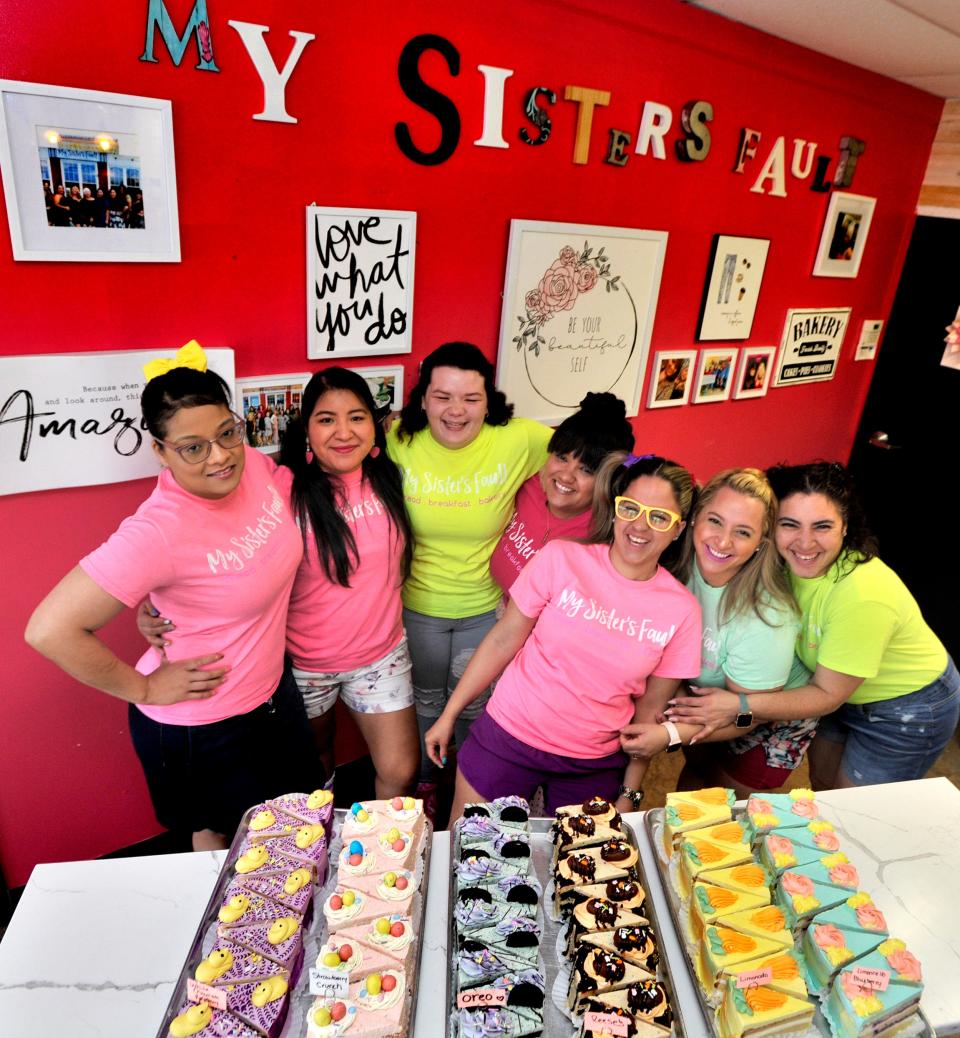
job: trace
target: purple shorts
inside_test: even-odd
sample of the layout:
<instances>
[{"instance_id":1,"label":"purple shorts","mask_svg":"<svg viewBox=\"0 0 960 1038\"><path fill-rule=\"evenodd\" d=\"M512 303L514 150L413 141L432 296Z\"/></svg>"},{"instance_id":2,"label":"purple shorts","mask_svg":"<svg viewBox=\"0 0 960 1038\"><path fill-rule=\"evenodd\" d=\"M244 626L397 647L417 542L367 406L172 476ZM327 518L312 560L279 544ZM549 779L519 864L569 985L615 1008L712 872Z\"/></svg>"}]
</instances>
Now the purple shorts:
<instances>
[{"instance_id":1,"label":"purple shorts","mask_svg":"<svg viewBox=\"0 0 960 1038\"><path fill-rule=\"evenodd\" d=\"M470 785L487 800L514 794L530 799L539 785L543 789L546 813L551 816L558 807L583 802L598 795L612 802L616 801L628 759L627 755L619 750L604 757L586 759L566 757L534 748L512 736L484 712L472 725L468 738L457 756L458 768Z\"/></svg>"}]
</instances>

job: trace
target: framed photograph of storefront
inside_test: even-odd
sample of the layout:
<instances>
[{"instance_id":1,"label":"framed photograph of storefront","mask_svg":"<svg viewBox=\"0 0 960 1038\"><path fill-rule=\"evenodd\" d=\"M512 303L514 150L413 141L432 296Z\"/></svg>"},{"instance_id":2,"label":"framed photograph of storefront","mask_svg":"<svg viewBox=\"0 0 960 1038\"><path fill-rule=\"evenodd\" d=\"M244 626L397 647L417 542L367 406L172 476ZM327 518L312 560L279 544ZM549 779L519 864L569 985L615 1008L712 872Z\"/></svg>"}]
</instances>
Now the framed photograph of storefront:
<instances>
[{"instance_id":1,"label":"framed photograph of storefront","mask_svg":"<svg viewBox=\"0 0 960 1038\"><path fill-rule=\"evenodd\" d=\"M361 375L367 383L376 404L379 408L387 408L391 411L399 410L404 404L404 370L402 366L397 366L371 367L358 367L349 369Z\"/></svg>"},{"instance_id":2,"label":"framed photograph of storefront","mask_svg":"<svg viewBox=\"0 0 960 1038\"><path fill-rule=\"evenodd\" d=\"M637 415L667 242L667 232L632 228L511 220L498 351L497 384L515 406L515 414L555 424L576 410L587 391L614 393L625 402L628 415Z\"/></svg>"},{"instance_id":3,"label":"framed photograph of storefront","mask_svg":"<svg viewBox=\"0 0 960 1038\"><path fill-rule=\"evenodd\" d=\"M0 161L14 260L93 262L180 262L180 248L171 102L166 100L0 79Z\"/></svg>"},{"instance_id":4,"label":"framed photograph of storefront","mask_svg":"<svg viewBox=\"0 0 960 1038\"><path fill-rule=\"evenodd\" d=\"M828 277L857 278L877 199L865 196L836 192L831 195L813 270L813 276Z\"/></svg>"},{"instance_id":5,"label":"framed photograph of storefront","mask_svg":"<svg viewBox=\"0 0 960 1038\"><path fill-rule=\"evenodd\" d=\"M772 378L774 357L776 350L775 346L768 347L743 347L733 391L733 399L744 399L757 398L766 395Z\"/></svg>"},{"instance_id":6,"label":"framed photograph of storefront","mask_svg":"<svg viewBox=\"0 0 960 1038\"><path fill-rule=\"evenodd\" d=\"M841 347L852 308L827 309L789 309L787 314L774 383L775 387L834 379Z\"/></svg>"},{"instance_id":7,"label":"framed photograph of storefront","mask_svg":"<svg viewBox=\"0 0 960 1038\"><path fill-rule=\"evenodd\" d=\"M689 400L697 354L697 350L667 350L655 352L650 382L647 408L652 409L685 405Z\"/></svg>"},{"instance_id":8,"label":"framed photograph of storefront","mask_svg":"<svg viewBox=\"0 0 960 1038\"><path fill-rule=\"evenodd\" d=\"M721 402L729 399L733 384L733 378L739 349L718 347L701 351L698 364L693 392L693 403Z\"/></svg>"},{"instance_id":9,"label":"framed photograph of storefront","mask_svg":"<svg viewBox=\"0 0 960 1038\"><path fill-rule=\"evenodd\" d=\"M769 239L715 235L708 270L708 277L701 306L698 341L737 340L747 339L750 335L770 243Z\"/></svg>"},{"instance_id":10,"label":"framed photograph of storefront","mask_svg":"<svg viewBox=\"0 0 960 1038\"><path fill-rule=\"evenodd\" d=\"M336 362L343 357L384 356L411 352L416 238L416 212L357 208L320 207L306 206L307 310L307 358Z\"/></svg>"}]
</instances>

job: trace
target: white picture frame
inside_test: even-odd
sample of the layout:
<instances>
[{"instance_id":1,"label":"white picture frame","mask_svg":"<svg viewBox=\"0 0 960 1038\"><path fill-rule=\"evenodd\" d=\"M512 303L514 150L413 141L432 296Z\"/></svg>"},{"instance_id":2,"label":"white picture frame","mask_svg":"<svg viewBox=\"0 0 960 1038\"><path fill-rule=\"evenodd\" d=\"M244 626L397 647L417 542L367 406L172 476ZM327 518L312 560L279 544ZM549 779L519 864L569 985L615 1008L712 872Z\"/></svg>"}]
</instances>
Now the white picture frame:
<instances>
[{"instance_id":1,"label":"white picture frame","mask_svg":"<svg viewBox=\"0 0 960 1038\"><path fill-rule=\"evenodd\" d=\"M380 408L389 407L390 411L398 411L402 408L404 401L404 369L402 365L390 366L354 367L349 368L363 377L367 383L375 402Z\"/></svg>"},{"instance_id":2,"label":"white picture frame","mask_svg":"<svg viewBox=\"0 0 960 1038\"><path fill-rule=\"evenodd\" d=\"M730 399L739 348L715 347L700 351L696 371L695 381L692 393L692 403L699 404L721 402Z\"/></svg>"},{"instance_id":3,"label":"white picture frame","mask_svg":"<svg viewBox=\"0 0 960 1038\"><path fill-rule=\"evenodd\" d=\"M653 409L682 406L688 403L695 375L697 350L662 350L656 352L652 363L647 403L647 409Z\"/></svg>"},{"instance_id":4,"label":"white picture frame","mask_svg":"<svg viewBox=\"0 0 960 1038\"><path fill-rule=\"evenodd\" d=\"M876 205L876 198L840 192L831 194L812 274L819 277L857 278Z\"/></svg>"},{"instance_id":5,"label":"white picture frame","mask_svg":"<svg viewBox=\"0 0 960 1038\"><path fill-rule=\"evenodd\" d=\"M0 79L0 163L14 260L32 261L91 262L177 262L181 261L171 104L168 100ZM55 204L57 182L91 190L91 206ZM131 207L109 209L109 186L131 198ZM104 190L105 206L99 203L96 190Z\"/></svg>"},{"instance_id":6,"label":"white picture frame","mask_svg":"<svg viewBox=\"0 0 960 1038\"><path fill-rule=\"evenodd\" d=\"M313 206L306 206L306 282L307 358L337 363L347 357L396 355L412 352L412 338L417 212L409 211Z\"/></svg>"},{"instance_id":7,"label":"white picture frame","mask_svg":"<svg viewBox=\"0 0 960 1038\"><path fill-rule=\"evenodd\" d=\"M700 312L698 341L744 340L750 337L771 239L716 234L713 240L706 284Z\"/></svg>"},{"instance_id":8,"label":"white picture frame","mask_svg":"<svg viewBox=\"0 0 960 1038\"><path fill-rule=\"evenodd\" d=\"M835 376L840 352L852 308L788 308L773 385L778 388L790 385L832 380Z\"/></svg>"},{"instance_id":9,"label":"white picture frame","mask_svg":"<svg viewBox=\"0 0 960 1038\"><path fill-rule=\"evenodd\" d=\"M738 400L758 398L766 395L773 378L776 346L766 347L741 347L741 355L733 390L733 398Z\"/></svg>"},{"instance_id":10,"label":"white picture frame","mask_svg":"<svg viewBox=\"0 0 960 1038\"><path fill-rule=\"evenodd\" d=\"M668 235L665 231L526 220L511 220L498 350L497 383L519 415L555 425L577 409L587 391L614 393L624 401L629 417L638 414Z\"/></svg>"},{"instance_id":11,"label":"white picture frame","mask_svg":"<svg viewBox=\"0 0 960 1038\"><path fill-rule=\"evenodd\" d=\"M251 404L259 412L260 404L269 409L275 409L282 397L285 408L296 408L299 413L303 389L313 375L309 372L272 374L235 379L234 409L239 416L247 420ZM250 442L249 429L247 429L247 444L264 453L272 454L279 450L281 436L274 442L271 435L269 442L261 442L255 431L255 442Z\"/></svg>"}]
</instances>

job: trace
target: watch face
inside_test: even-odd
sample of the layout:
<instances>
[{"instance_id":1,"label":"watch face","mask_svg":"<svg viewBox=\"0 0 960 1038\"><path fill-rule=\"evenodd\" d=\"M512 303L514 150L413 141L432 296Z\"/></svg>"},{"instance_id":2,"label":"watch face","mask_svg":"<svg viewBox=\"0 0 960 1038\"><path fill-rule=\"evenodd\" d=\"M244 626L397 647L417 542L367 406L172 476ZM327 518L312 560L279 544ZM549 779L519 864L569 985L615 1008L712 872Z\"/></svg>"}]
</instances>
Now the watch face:
<instances>
[{"instance_id":1,"label":"watch face","mask_svg":"<svg viewBox=\"0 0 960 1038\"><path fill-rule=\"evenodd\" d=\"M735 721L735 727L740 728L749 728L753 722L752 713L745 713L743 714L738 714Z\"/></svg>"}]
</instances>

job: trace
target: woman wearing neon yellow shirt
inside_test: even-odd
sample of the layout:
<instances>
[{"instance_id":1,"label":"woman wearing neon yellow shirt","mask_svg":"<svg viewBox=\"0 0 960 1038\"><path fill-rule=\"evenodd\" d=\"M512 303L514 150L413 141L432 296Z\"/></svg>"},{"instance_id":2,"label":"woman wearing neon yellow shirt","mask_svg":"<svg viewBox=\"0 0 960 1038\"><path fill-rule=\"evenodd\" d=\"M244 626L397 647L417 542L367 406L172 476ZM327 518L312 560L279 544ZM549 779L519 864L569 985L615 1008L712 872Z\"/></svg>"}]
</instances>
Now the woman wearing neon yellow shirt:
<instances>
[{"instance_id":1,"label":"woman wearing neon yellow shirt","mask_svg":"<svg viewBox=\"0 0 960 1038\"><path fill-rule=\"evenodd\" d=\"M531 420L512 417L512 406L494 385L494 367L472 343L445 343L427 357L400 418L388 432L387 451L402 473L405 501L414 535L414 555L403 593L404 619L413 665L413 684L421 735L438 719L476 647L496 622L496 607L503 593L490 574L490 557L512 513L517 490L546 461L551 429ZM462 745L473 719L482 711L486 696L482 696L460 717L455 735L457 745ZM436 774L425 757L425 780Z\"/></svg>"},{"instance_id":2,"label":"woman wearing neon yellow shirt","mask_svg":"<svg viewBox=\"0 0 960 1038\"><path fill-rule=\"evenodd\" d=\"M810 686L775 693L750 695L749 704L754 720L769 721L821 716L817 736L809 751L811 782L817 790L922 778L948 742L960 716L960 675L940 641L923 620L917 604L898 576L876 557L876 547L846 471L838 463L821 463L771 469L767 474L780 501L775 545L785 562L803 620L795 651L813 675ZM699 738L732 721L741 710L737 694L709 689L709 694L676 702L666 714L673 720L705 724Z\"/></svg>"}]
</instances>

